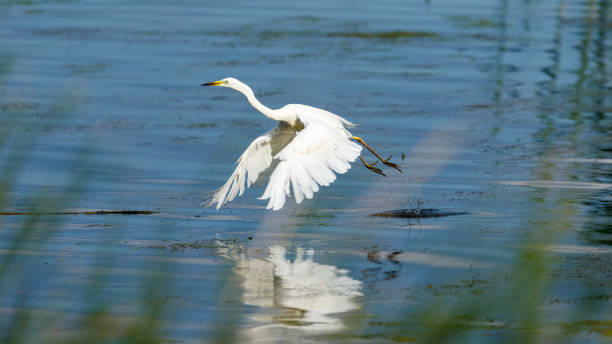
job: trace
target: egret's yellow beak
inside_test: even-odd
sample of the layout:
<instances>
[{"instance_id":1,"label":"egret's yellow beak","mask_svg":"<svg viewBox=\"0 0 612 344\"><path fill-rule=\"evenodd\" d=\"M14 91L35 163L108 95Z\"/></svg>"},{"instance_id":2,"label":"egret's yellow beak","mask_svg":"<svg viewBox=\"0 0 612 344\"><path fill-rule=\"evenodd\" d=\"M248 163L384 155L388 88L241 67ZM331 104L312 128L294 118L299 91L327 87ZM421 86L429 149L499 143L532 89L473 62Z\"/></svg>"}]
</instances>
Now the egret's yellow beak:
<instances>
[{"instance_id":1,"label":"egret's yellow beak","mask_svg":"<svg viewBox=\"0 0 612 344\"><path fill-rule=\"evenodd\" d=\"M216 81L202 84L201 86L213 86L224 85L228 83L229 82L222 80L218 80L220 81Z\"/></svg>"}]
</instances>

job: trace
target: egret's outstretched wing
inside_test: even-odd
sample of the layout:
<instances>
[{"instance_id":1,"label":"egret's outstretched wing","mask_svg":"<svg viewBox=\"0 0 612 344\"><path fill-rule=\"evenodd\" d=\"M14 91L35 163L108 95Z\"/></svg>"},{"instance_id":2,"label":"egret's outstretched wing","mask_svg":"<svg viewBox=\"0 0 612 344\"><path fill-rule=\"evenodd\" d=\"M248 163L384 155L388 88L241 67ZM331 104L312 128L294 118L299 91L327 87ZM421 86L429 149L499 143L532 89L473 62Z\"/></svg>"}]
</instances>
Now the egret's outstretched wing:
<instances>
[{"instance_id":1,"label":"egret's outstretched wing","mask_svg":"<svg viewBox=\"0 0 612 344\"><path fill-rule=\"evenodd\" d=\"M228 180L222 187L215 191L210 200L201 204L207 207L216 203L217 211L225 203L233 200L234 198L243 194L245 189L251 186L257 180L261 173L268 169L272 163L274 155L287 145L296 135L294 130L288 124L281 122L278 127L255 139L242 154L237 161L238 165Z\"/></svg>"},{"instance_id":2,"label":"egret's outstretched wing","mask_svg":"<svg viewBox=\"0 0 612 344\"><path fill-rule=\"evenodd\" d=\"M327 186L337 178L334 173L343 174L350 168L350 162L354 161L360 154L362 147L350 140L351 135L344 127L342 121L321 120L319 115L311 115L307 113L298 113L298 117L304 125L304 129L298 132L294 139L273 158L281 160L272 173L268 184L260 199L270 199L266 209L277 210L283 208L286 196L290 196L292 187L297 204L302 202L304 197L310 199L319 189L319 185Z\"/></svg>"}]
</instances>

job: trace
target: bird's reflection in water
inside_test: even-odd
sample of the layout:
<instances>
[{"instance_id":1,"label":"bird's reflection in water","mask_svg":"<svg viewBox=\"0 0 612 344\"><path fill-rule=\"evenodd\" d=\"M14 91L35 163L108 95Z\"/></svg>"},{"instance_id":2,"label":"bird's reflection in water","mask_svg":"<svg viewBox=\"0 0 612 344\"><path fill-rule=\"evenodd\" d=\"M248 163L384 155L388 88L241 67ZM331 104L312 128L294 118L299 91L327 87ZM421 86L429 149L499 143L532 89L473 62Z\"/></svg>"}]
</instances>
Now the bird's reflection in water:
<instances>
[{"instance_id":1,"label":"bird's reflection in water","mask_svg":"<svg viewBox=\"0 0 612 344\"><path fill-rule=\"evenodd\" d=\"M246 305L263 307L252 315L250 320L258 324L255 328L251 328L245 335L262 339L266 338L271 339L276 334L287 334L285 330L295 329L302 331L329 332L341 330L344 326L343 322L332 315L358 309L358 298L361 294L361 282L348 276L348 271L329 265L320 264L313 261L314 250L297 249L294 262L288 259L286 248L279 246L271 246L267 259L250 258L242 254L237 257L230 253L237 262L235 272L241 276L243 289L242 300ZM223 255L228 256L229 250Z\"/></svg>"}]
</instances>

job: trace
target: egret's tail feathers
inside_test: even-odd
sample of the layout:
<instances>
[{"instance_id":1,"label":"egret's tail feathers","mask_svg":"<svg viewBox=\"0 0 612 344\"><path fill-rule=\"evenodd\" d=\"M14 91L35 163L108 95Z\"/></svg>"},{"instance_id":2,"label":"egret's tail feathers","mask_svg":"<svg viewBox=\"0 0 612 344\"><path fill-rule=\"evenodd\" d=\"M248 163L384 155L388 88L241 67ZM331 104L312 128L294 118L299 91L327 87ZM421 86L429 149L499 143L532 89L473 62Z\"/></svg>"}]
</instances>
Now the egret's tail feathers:
<instances>
[{"instance_id":1,"label":"egret's tail feathers","mask_svg":"<svg viewBox=\"0 0 612 344\"><path fill-rule=\"evenodd\" d=\"M353 128L359 125L355 123L353 123L341 117L339 117L339 118L344 126L349 128Z\"/></svg>"}]
</instances>

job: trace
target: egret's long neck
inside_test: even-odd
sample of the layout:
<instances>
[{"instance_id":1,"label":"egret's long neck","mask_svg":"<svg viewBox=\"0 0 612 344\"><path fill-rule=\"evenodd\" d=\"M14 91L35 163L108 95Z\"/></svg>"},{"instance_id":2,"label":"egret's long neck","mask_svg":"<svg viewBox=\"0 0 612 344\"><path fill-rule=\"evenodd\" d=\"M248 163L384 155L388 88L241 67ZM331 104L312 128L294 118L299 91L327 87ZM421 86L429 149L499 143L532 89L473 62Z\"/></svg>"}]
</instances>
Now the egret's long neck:
<instances>
[{"instance_id":1,"label":"egret's long neck","mask_svg":"<svg viewBox=\"0 0 612 344\"><path fill-rule=\"evenodd\" d=\"M293 125L296 119L295 117L280 110L271 109L263 105L255 96L253 91L250 87L245 84L242 84L235 88L235 89L243 94L247 99L252 106L266 116L274 120L281 121L285 121Z\"/></svg>"}]
</instances>

